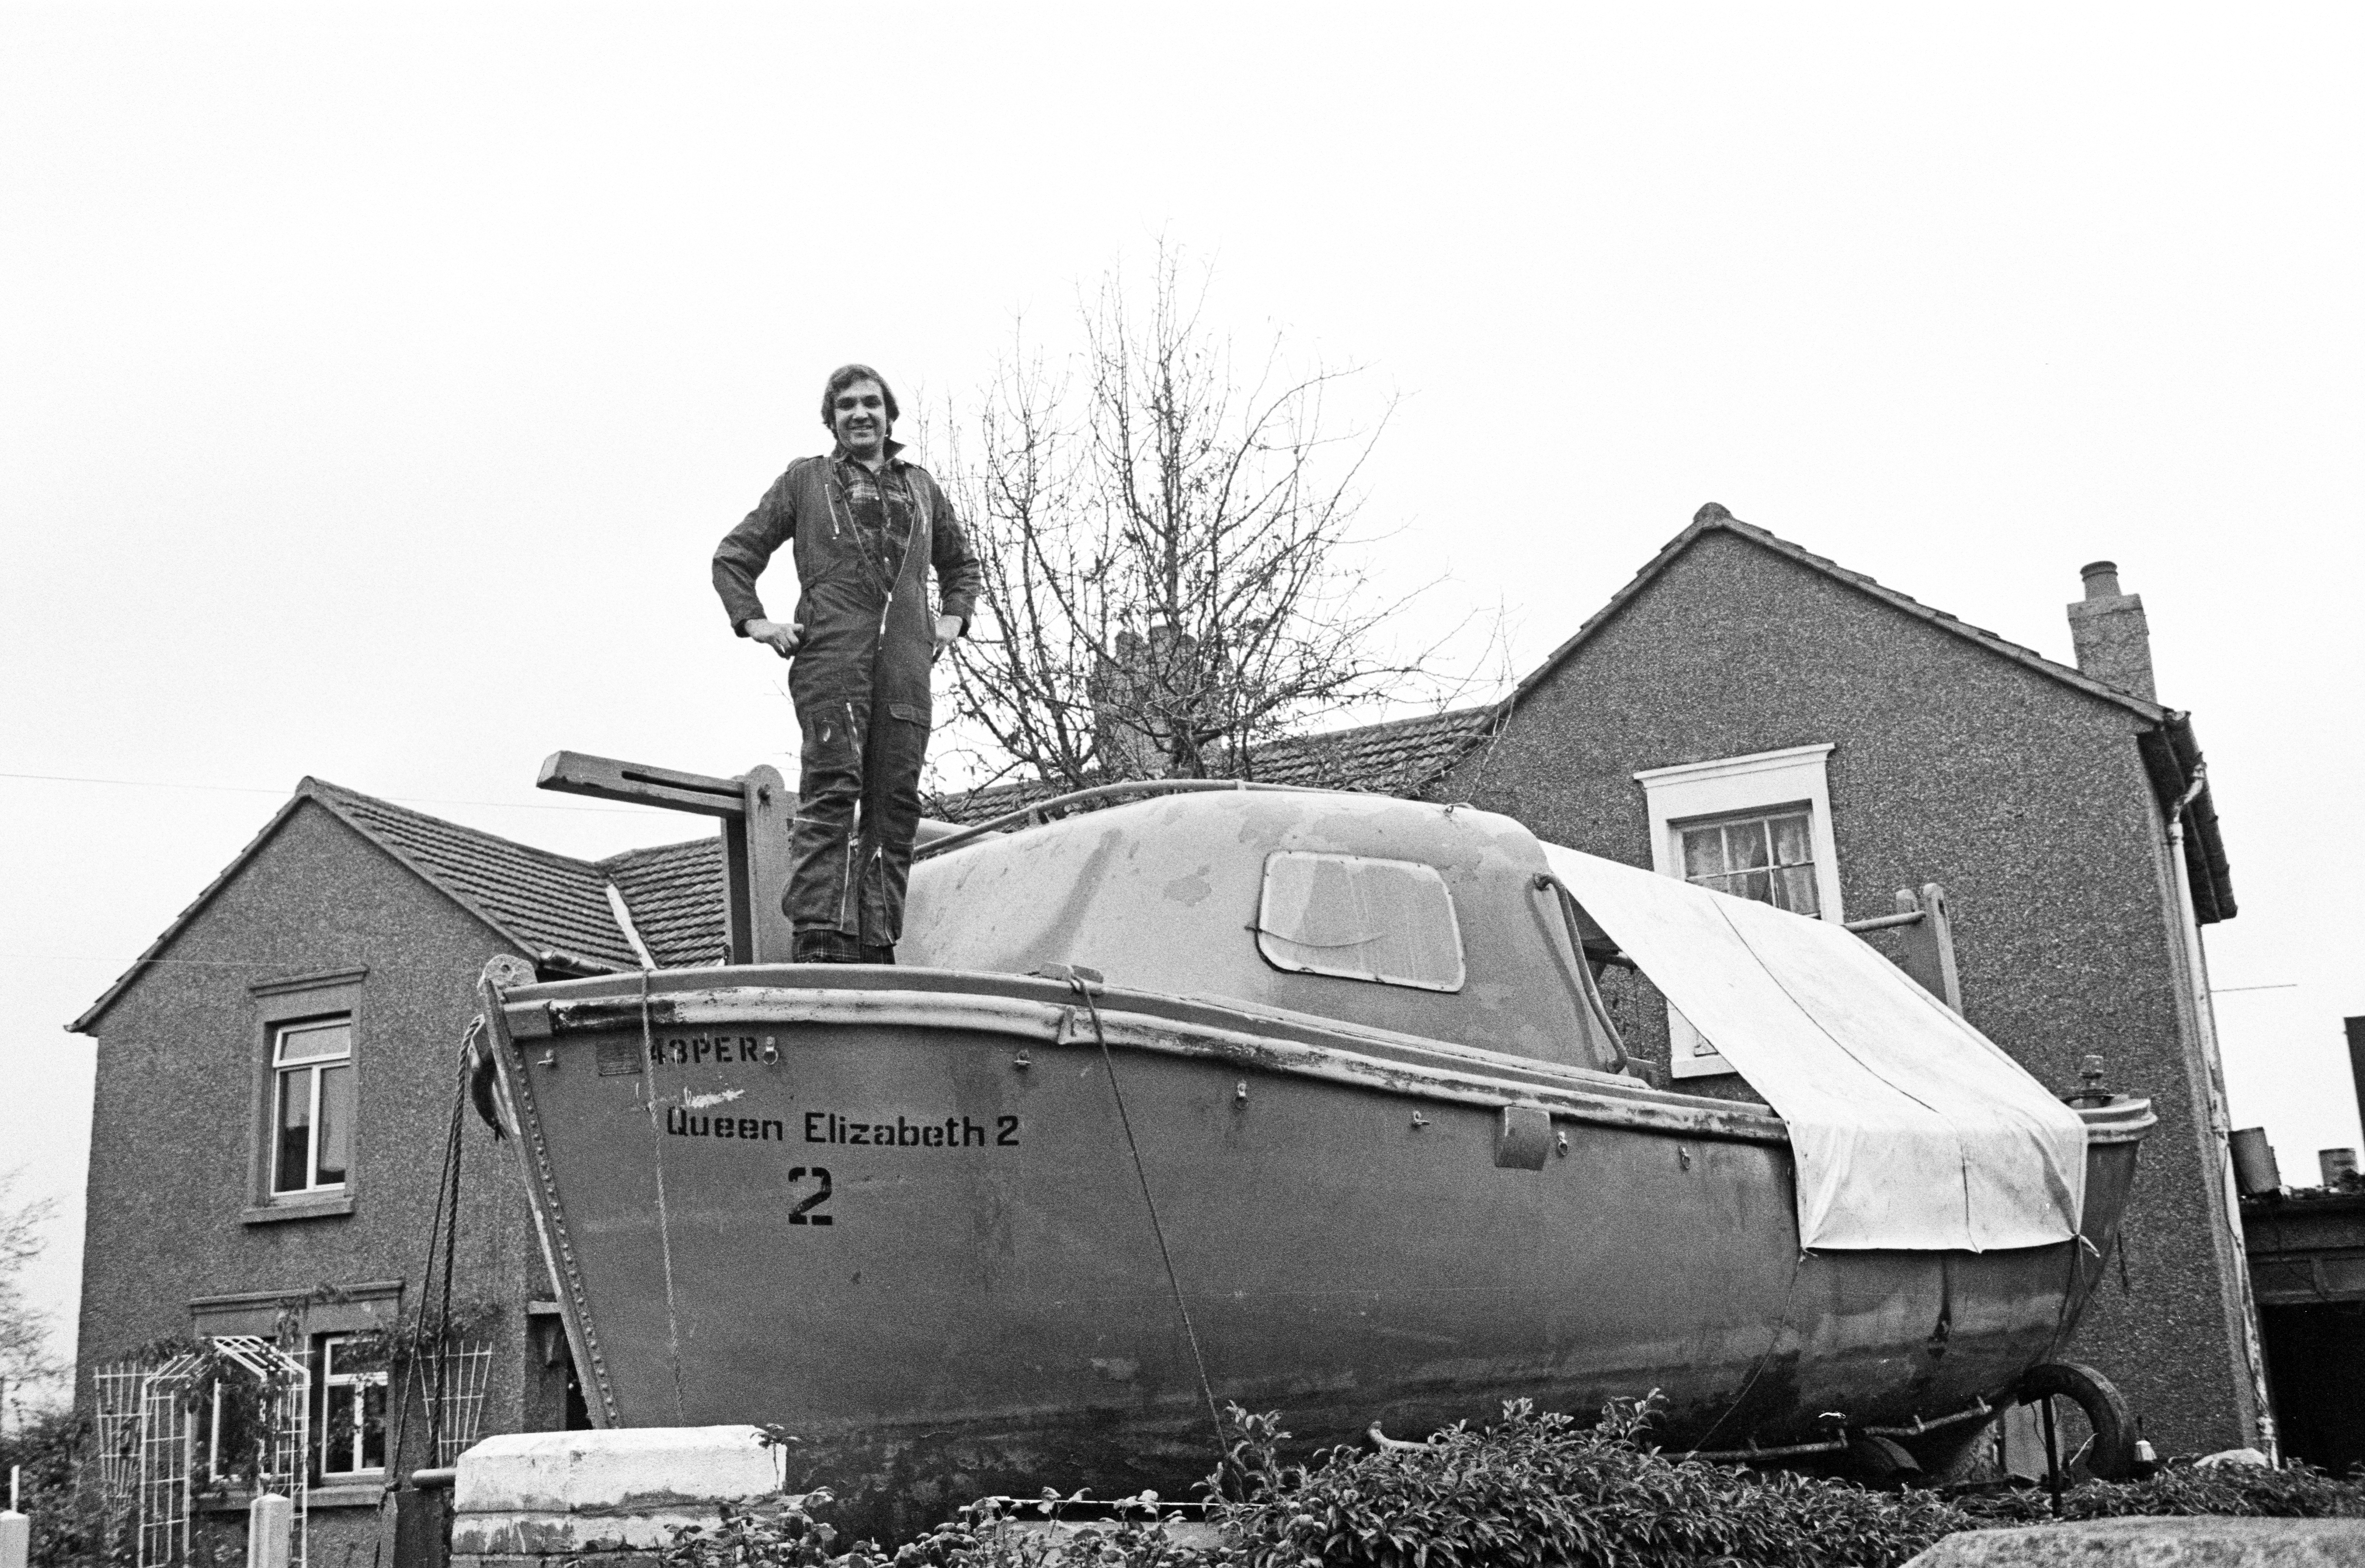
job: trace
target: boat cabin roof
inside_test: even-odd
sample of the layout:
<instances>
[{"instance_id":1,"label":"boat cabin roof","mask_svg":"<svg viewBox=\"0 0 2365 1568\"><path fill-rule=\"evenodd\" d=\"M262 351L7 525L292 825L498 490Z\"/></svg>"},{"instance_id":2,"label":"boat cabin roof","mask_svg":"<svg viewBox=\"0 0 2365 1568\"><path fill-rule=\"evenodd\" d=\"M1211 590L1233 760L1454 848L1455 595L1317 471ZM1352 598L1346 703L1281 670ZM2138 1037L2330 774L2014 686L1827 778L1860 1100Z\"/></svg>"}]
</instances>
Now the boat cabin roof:
<instances>
[{"instance_id":1,"label":"boat cabin roof","mask_svg":"<svg viewBox=\"0 0 2365 1568\"><path fill-rule=\"evenodd\" d=\"M1617 1053L1583 1002L1573 945L1537 839L1511 818L1470 808L1328 791L1239 790L1165 795L971 842L917 863L912 877L900 959L906 964L1025 974L1050 963L1087 966L1120 987L1258 1004L1583 1068L1609 1068Z\"/></svg>"}]
</instances>

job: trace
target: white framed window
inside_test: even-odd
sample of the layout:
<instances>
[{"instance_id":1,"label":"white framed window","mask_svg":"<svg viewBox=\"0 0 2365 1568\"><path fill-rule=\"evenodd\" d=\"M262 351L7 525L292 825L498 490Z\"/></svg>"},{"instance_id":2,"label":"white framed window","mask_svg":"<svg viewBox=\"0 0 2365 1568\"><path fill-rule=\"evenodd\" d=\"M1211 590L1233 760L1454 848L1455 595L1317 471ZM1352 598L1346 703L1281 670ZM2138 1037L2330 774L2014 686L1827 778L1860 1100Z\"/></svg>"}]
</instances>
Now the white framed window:
<instances>
[{"instance_id":1,"label":"white framed window","mask_svg":"<svg viewBox=\"0 0 2365 1568\"><path fill-rule=\"evenodd\" d=\"M347 1014L275 1025L272 1030L272 1137L270 1192L275 1198L343 1192L350 1175L354 1103L352 1018Z\"/></svg>"},{"instance_id":2,"label":"white framed window","mask_svg":"<svg viewBox=\"0 0 2365 1568\"><path fill-rule=\"evenodd\" d=\"M1645 770L1632 776L1646 790L1653 871L1826 921L1844 920L1825 764L1834 745L1827 743ZM1732 1072L1732 1067L1672 1006L1669 1010L1671 1071L1677 1078Z\"/></svg>"},{"instance_id":3,"label":"white framed window","mask_svg":"<svg viewBox=\"0 0 2365 1568\"><path fill-rule=\"evenodd\" d=\"M1258 948L1266 960L1281 969L1440 991L1459 991L1464 981L1465 967L1452 897L1440 871L1425 864L1339 854L1283 850L1266 858L1257 927Z\"/></svg>"},{"instance_id":4,"label":"white framed window","mask_svg":"<svg viewBox=\"0 0 2365 1568\"><path fill-rule=\"evenodd\" d=\"M1676 824L1683 875L1694 884L1811 917L1820 915L1820 897L1816 884L1810 808L1801 804L1739 816Z\"/></svg>"},{"instance_id":5,"label":"white framed window","mask_svg":"<svg viewBox=\"0 0 2365 1568\"><path fill-rule=\"evenodd\" d=\"M324 1477L385 1470L387 1377L384 1367L359 1365L359 1344L352 1335L324 1335L319 1341L321 1403L319 1412L319 1472Z\"/></svg>"}]
</instances>

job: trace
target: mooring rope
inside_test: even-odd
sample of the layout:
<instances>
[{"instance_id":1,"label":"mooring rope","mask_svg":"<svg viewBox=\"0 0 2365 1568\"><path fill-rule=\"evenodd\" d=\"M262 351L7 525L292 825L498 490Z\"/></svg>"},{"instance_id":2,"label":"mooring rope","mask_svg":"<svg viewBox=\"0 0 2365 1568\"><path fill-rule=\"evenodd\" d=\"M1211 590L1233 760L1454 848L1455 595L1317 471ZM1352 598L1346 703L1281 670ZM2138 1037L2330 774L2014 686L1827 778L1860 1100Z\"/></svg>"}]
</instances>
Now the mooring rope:
<instances>
[{"instance_id":1,"label":"mooring rope","mask_svg":"<svg viewBox=\"0 0 2365 1568\"><path fill-rule=\"evenodd\" d=\"M380 1562L385 1547L383 1509L403 1484L403 1450L412 1394L429 1392L420 1387L420 1362L426 1333L425 1298L434 1280L439 1249L443 1262L442 1318L438 1330L438 1349L449 1327L453 1262L458 1215L462 1131L470 1089L473 1048L486 1027L480 1014L464 1030L436 1201L420 1275L420 1305L413 1322L387 1461L387 1478L381 1489L379 1527L372 1555L373 1568ZM436 1355L435 1382L429 1410L429 1458L440 1461L444 1397L443 1356Z\"/></svg>"},{"instance_id":2,"label":"mooring rope","mask_svg":"<svg viewBox=\"0 0 2365 1568\"><path fill-rule=\"evenodd\" d=\"M1767 1367L1789 1328L1789 1320L1797 1289L1803 1268L1810 1254L1802 1249L1794 1260L1793 1270L1785 1291L1782 1310L1772 1335L1734 1399L1681 1458L1688 1459L1706 1450L1707 1443L1743 1406Z\"/></svg>"},{"instance_id":3,"label":"mooring rope","mask_svg":"<svg viewBox=\"0 0 2365 1568\"><path fill-rule=\"evenodd\" d=\"M659 1058L654 1043L650 997L650 969L641 969L640 1011L650 1123L656 1141L655 1170L659 1236L667 1311L669 1364L675 1396L677 1425L686 1423L677 1296L664 1170L664 1128L656 1083Z\"/></svg>"},{"instance_id":4,"label":"mooring rope","mask_svg":"<svg viewBox=\"0 0 2365 1568\"><path fill-rule=\"evenodd\" d=\"M1110 1084L1128 1150L1145 1202L1159 1252L1186 1339L1210 1419L1219 1459L1226 1451L1225 1433L1201 1350L1163 1232L1129 1118L1100 1015L1088 981L1070 967L1064 977L1082 1001L1088 1014Z\"/></svg>"}]
</instances>

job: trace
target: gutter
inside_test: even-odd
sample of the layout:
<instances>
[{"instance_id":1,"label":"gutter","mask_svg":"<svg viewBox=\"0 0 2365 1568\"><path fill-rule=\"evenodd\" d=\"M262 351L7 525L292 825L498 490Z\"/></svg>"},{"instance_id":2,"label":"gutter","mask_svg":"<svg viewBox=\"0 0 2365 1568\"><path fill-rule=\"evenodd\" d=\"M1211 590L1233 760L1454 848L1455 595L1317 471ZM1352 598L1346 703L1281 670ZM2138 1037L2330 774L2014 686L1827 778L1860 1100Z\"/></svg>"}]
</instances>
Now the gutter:
<instances>
[{"instance_id":1,"label":"gutter","mask_svg":"<svg viewBox=\"0 0 2365 1568\"><path fill-rule=\"evenodd\" d=\"M2225 1271L2236 1308L2243 1361L2250 1384L2259 1441L2271 1465L2281 1462L2279 1437L2268 1380L2244 1237L2239 1184L2233 1159L2222 1063L2208 985L2205 953L2192 892L2198 859L2184 830L2188 812L2199 824L2197 803L2206 799L2207 769L2192 745L2191 783L2169 809L2166 839L2170 857L2169 878L2174 887L2178 925L2205 1094L2203 1104L2210 1149L2217 1161L2220 1217L2236 1250L2231 1267ZM2191 745L2189 722L2183 730L2187 745Z\"/></svg>"},{"instance_id":2,"label":"gutter","mask_svg":"<svg viewBox=\"0 0 2365 1568\"><path fill-rule=\"evenodd\" d=\"M2182 850L2195 922L2205 925L2232 918L2238 913L2213 791L2206 788L2206 767L2188 712L2170 710L2157 725L2137 734L2138 752L2156 796L2165 811L2174 813L2180 831L2173 840Z\"/></svg>"}]
</instances>

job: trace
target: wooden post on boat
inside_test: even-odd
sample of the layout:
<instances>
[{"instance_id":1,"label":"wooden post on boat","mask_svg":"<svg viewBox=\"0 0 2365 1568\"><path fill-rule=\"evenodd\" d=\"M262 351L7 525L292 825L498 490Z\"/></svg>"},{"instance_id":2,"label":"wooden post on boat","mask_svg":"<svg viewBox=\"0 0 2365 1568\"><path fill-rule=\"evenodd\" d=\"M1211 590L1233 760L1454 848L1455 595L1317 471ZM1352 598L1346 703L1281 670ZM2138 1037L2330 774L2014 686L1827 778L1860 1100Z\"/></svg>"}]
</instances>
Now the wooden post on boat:
<instances>
[{"instance_id":1,"label":"wooden post on boat","mask_svg":"<svg viewBox=\"0 0 2365 1568\"><path fill-rule=\"evenodd\" d=\"M788 882L790 834L796 799L777 769L766 764L735 778L719 778L560 750L544 760L536 784L544 789L715 817L722 820L729 962L735 964L791 962L793 930L778 902Z\"/></svg>"},{"instance_id":2,"label":"wooden post on boat","mask_svg":"<svg viewBox=\"0 0 2365 1568\"><path fill-rule=\"evenodd\" d=\"M1902 950L1893 960L1917 982L1957 1014L1962 1013L1962 993L1955 953L1948 894L1940 883L1923 883L1918 893L1912 889L1899 889L1895 896L1897 913L1846 922L1845 929L1859 935L1877 931L1897 930L1902 936Z\"/></svg>"},{"instance_id":3,"label":"wooden post on boat","mask_svg":"<svg viewBox=\"0 0 2365 1568\"><path fill-rule=\"evenodd\" d=\"M1962 1010L1962 991L1956 960L1947 894L1940 883L1924 883L1917 893L1911 889L1899 889L1895 899L1900 914L1918 912L1923 918L1902 928L1900 967L1925 989L1959 1014Z\"/></svg>"}]
</instances>

